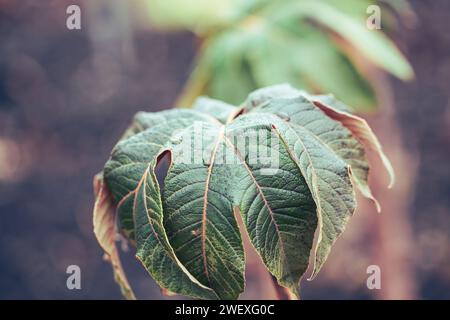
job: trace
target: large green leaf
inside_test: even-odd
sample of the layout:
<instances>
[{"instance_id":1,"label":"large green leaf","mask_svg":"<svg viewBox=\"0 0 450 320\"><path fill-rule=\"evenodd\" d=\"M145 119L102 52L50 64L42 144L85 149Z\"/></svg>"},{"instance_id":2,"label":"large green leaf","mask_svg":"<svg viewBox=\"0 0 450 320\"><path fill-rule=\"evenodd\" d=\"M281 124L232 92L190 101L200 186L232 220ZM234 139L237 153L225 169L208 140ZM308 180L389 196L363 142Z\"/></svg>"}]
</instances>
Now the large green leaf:
<instances>
[{"instance_id":1,"label":"large green leaf","mask_svg":"<svg viewBox=\"0 0 450 320\"><path fill-rule=\"evenodd\" d=\"M193 276L189 272L178 259L174 251L169 242L163 223L163 211L160 192L157 179L154 170L156 163L156 159L153 159L144 173L136 191L136 195L134 203L134 220L136 232L137 257L160 286L172 292L188 295L199 298L207 298L212 299L217 297L214 291L202 284Z\"/></svg>"},{"instance_id":2,"label":"large green leaf","mask_svg":"<svg viewBox=\"0 0 450 320\"><path fill-rule=\"evenodd\" d=\"M112 196L117 203L118 221L121 231L128 237L134 239L134 231L132 211L135 190L144 172L148 166L148 162L156 156L174 133L193 124L196 121L218 121L204 114L190 110L169 110L153 113L139 112L134 118L133 122L122 138L113 150L111 158L106 164L104 170L105 179L112 192Z\"/></svg>"},{"instance_id":3,"label":"large green leaf","mask_svg":"<svg viewBox=\"0 0 450 320\"><path fill-rule=\"evenodd\" d=\"M309 254L313 244L314 234L317 225L316 206L304 177L296 162L292 157L288 148L274 131L270 120L260 121L260 116L248 115L239 118L229 126L227 144L233 147L239 159L239 164L242 172L239 176L239 194L236 198L245 225L251 241L268 269L278 280L281 285L290 289L295 295L299 295L298 288L300 279L308 267ZM257 149L264 154L269 154L276 159L278 166L273 174L267 174L268 166L257 159L251 150ZM244 136L252 137L255 132L261 133L254 138L254 144L249 148L241 147L232 140Z\"/></svg>"},{"instance_id":4,"label":"large green leaf","mask_svg":"<svg viewBox=\"0 0 450 320\"><path fill-rule=\"evenodd\" d=\"M367 182L368 166L365 152L367 148L376 153L390 171L389 163L373 133L364 121L348 112L347 107L331 96L314 96L286 85L263 88L252 93L241 107L235 107L204 97L196 103L195 110L174 110L170 113L140 114L122 139L114 149L104 169L104 179L111 194L111 203L117 207L122 233L137 246L137 256L145 268L162 288L171 292L199 298L236 299L244 289L244 272L245 262L241 236L235 214L240 211L246 232L270 273L293 294L299 296L299 282L308 267L310 256L314 256L313 277L319 272L336 240L342 233L356 206L352 179L365 196L373 199ZM107 223L108 239L98 237L108 254L118 258L115 247L111 247L113 219ZM119 261L114 258L113 263L121 284L126 290L130 290ZM160 172L158 182L157 167L166 154L170 158L167 174ZM101 236L101 219L97 219L97 234Z\"/></svg>"},{"instance_id":5,"label":"large green leaf","mask_svg":"<svg viewBox=\"0 0 450 320\"><path fill-rule=\"evenodd\" d=\"M275 114L284 119L289 119L285 123L297 131L302 127L314 134L323 144L335 153L351 167L351 176L357 186L364 196L372 200L375 204L378 210L380 210L379 205L372 193L368 184L369 164L365 154L364 145L358 141L357 137L341 123L335 121L324 114L324 112L315 106L314 102L326 105L330 105L334 108L343 112L349 112L349 107L329 95L310 95L306 93L295 89L288 85L277 85L252 93L246 103L246 108L254 112L267 112ZM277 98L283 95L283 98Z\"/></svg>"},{"instance_id":6,"label":"large green leaf","mask_svg":"<svg viewBox=\"0 0 450 320\"><path fill-rule=\"evenodd\" d=\"M111 158L104 167L104 179L112 191L112 195L116 202L120 225L125 235L136 241L138 258L149 272L161 286L169 291L201 298L214 298L218 295L195 279L178 260L169 243L163 225L162 209L159 189L154 172L154 168L159 155L163 152L165 146L174 134L198 121L217 121L210 117L190 110L173 110L152 114L140 113L136 116L133 124L127 132L129 137L120 141L113 151Z\"/></svg>"},{"instance_id":7,"label":"large green leaf","mask_svg":"<svg viewBox=\"0 0 450 320\"><path fill-rule=\"evenodd\" d=\"M173 154L171 164L164 182L164 209L165 213L164 222L171 242L177 255L194 276L214 290L223 299L236 299L244 288L244 256L241 238L233 210L233 196L231 190L236 182L232 178L233 164L228 164L222 161L224 154L224 127L206 123L188 128L183 135L183 140L191 140L193 146L190 154L186 155L186 147L191 148L191 142L170 145Z\"/></svg>"},{"instance_id":8,"label":"large green leaf","mask_svg":"<svg viewBox=\"0 0 450 320\"><path fill-rule=\"evenodd\" d=\"M249 123L248 126L265 124L268 128L272 127L278 137L280 144L286 151L290 159L295 165L298 171L297 175L303 176L304 181L303 185L310 193L314 201L309 201L309 206L316 202L319 233L316 250L316 261L313 276L319 271L338 236L343 232L346 224L353 213L356 205L354 198L354 192L350 180L349 170L350 166L336 154L314 133L305 126L297 125L291 125L291 119L282 118L271 113L249 113L236 121ZM276 99L272 100L268 106L283 110L285 106L295 106L298 113L302 113L302 104L308 101L303 98ZM310 122L322 120L319 118L309 118ZM280 163L284 165L287 161L280 157ZM305 207L296 207L297 212L301 209L308 211ZM291 288L295 286L295 281L289 287ZM311 217L306 221L312 221ZM302 231L308 236L308 232ZM307 116L307 111L303 114ZM275 179L271 183L276 183Z\"/></svg>"}]
</instances>

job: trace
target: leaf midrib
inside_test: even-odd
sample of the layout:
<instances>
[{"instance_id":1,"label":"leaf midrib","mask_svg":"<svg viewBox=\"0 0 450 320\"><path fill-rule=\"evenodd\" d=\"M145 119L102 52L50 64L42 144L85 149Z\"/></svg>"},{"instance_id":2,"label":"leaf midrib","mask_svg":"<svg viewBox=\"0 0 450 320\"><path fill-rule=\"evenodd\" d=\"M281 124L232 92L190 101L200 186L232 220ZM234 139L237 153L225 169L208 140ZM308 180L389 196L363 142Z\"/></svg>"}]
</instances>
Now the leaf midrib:
<instances>
[{"instance_id":1,"label":"leaf midrib","mask_svg":"<svg viewBox=\"0 0 450 320\"><path fill-rule=\"evenodd\" d=\"M253 173L238 150L237 151L235 147L228 138L225 137L225 142L232 148L243 164L243 165L248 172L262 199L268 211L277 233L280 245L280 250L284 259L286 258L285 250L284 245L283 239L277 223L275 220L274 213L269 204L262 190Z\"/></svg>"},{"instance_id":2,"label":"leaf midrib","mask_svg":"<svg viewBox=\"0 0 450 320\"><path fill-rule=\"evenodd\" d=\"M209 276L207 257L206 254L206 231L207 215L208 197L209 185L210 183L215 160L219 145L224 136L224 132L225 126L222 125L218 136L212 153L210 159L210 164L208 168L207 177L205 184L204 197L203 201L202 220L201 244L202 248L202 254L204 270L206 276L211 287L210 277Z\"/></svg>"}]
</instances>

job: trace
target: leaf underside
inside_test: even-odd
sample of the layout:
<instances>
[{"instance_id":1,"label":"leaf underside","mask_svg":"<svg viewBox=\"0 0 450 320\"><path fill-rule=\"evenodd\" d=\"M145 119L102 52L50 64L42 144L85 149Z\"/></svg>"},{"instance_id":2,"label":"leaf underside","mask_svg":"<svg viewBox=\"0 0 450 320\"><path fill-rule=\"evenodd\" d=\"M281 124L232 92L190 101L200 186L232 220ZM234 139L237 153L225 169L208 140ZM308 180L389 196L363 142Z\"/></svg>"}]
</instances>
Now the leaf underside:
<instances>
[{"instance_id":1,"label":"leaf underside","mask_svg":"<svg viewBox=\"0 0 450 320\"><path fill-rule=\"evenodd\" d=\"M356 207L354 186L379 207L370 190L368 183L369 166L366 155L367 149L379 156L393 180L392 169L377 139L364 120L350 113L349 108L331 96L313 96L284 84L257 90L238 108L216 100L201 97L190 110L172 110L154 113L138 113L130 127L113 150L103 170L103 179L108 191L108 200L115 208L102 215L108 217L108 230L111 235L116 219L120 232L136 246L137 258L162 289L168 292L204 299L236 299L244 289L245 259L240 230L235 215L235 208L239 209L245 229L253 245L271 274L277 278L279 284L299 297L299 281L308 268L311 256L314 265L311 278L319 272L336 240L345 228ZM166 154L170 158L168 170L164 175L158 171L158 165ZM131 291L122 269L117 270L118 260L113 262L121 284ZM111 238L105 252L111 256ZM97 215L97 230L100 223ZM101 244L106 242L98 237Z\"/></svg>"}]
</instances>

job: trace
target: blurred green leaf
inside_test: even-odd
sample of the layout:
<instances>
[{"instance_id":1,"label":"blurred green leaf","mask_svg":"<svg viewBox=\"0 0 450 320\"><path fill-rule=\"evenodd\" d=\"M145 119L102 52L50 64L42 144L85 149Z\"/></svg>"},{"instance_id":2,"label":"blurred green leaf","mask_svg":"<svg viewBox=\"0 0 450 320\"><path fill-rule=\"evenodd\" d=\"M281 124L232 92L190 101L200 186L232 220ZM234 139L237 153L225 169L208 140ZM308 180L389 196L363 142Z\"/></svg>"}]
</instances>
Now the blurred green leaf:
<instances>
[{"instance_id":1,"label":"blurred green leaf","mask_svg":"<svg viewBox=\"0 0 450 320\"><path fill-rule=\"evenodd\" d=\"M411 67L401 53L389 39L381 32L368 29L365 24L364 20L362 21L341 12L336 8L321 1L304 1L301 5L300 10L304 11L309 17L316 20L334 31L345 39L350 43L369 59L373 63L398 77L405 80L413 78L413 72Z\"/></svg>"},{"instance_id":2,"label":"blurred green leaf","mask_svg":"<svg viewBox=\"0 0 450 320\"><path fill-rule=\"evenodd\" d=\"M402 54L391 40L380 30L371 30L366 27L367 9L374 1L364 0L282 0L221 0L209 1L197 0L188 2L148 0L149 7L154 21L158 25L192 30L203 39L196 62L196 66L178 103L184 106L191 105L197 96L205 95L235 104L243 100L249 92L257 88L283 82L288 82L295 86L317 93L331 92L339 99L361 111L369 111L375 108L377 103L372 81L362 68L368 65L374 65L401 79L407 80L413 78L413 70ZM406 1L400 1L390 6L395 10L402 12L411 11ZM392 21L392 14L385 21ZM361 60L356 64L355 55Z\"/></svg>"},{"instance_id":3,"label":"blurred green leaf","mask_svg":"<svg viewBox=\"0 0 450 320\"><path fill-rule=\"evenodd\" d=\"M170 0L147 0L148 11L153 23L157 26L176 29L183 28L198 32L226 24L232 18L235 11L235 6L243 0L192 0L188 1Z\"/></svg>"}]
</instances>

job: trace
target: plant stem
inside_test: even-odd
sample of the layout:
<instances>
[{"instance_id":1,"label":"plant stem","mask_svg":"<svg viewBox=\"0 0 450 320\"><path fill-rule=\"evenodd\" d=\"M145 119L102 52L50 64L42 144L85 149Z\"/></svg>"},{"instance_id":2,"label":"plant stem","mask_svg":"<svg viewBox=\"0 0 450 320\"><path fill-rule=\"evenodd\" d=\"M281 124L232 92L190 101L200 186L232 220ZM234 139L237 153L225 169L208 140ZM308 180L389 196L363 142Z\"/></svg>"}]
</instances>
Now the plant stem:
<instances>
[{"instance_id":1,"label":"plant stem","mask_svg":"<svg viewBox=\"0 0 450 320\"><path fill-rule=\"evenodd\" d=\"M271 277L274 287L276 294L278 300L297 300L297 296L296 298L295 295L290 292L290 290L279 285L277 279L273 276L271 274Z\"/></svg>"}]
</instances>

